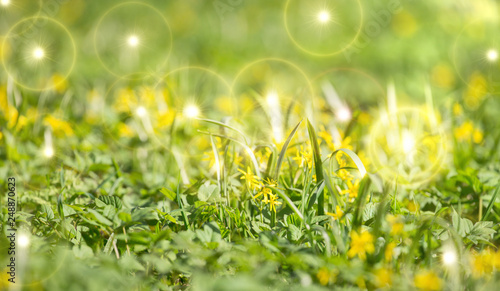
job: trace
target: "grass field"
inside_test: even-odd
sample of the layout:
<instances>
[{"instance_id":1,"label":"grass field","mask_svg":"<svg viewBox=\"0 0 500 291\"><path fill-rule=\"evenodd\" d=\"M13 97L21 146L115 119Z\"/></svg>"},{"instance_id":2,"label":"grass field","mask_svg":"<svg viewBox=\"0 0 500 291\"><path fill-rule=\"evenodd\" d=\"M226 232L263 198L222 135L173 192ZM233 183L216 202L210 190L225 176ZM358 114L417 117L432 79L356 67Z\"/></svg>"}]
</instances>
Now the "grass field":
<instances>
[{"instance_id":1,"label":"grass field","mask_svg":"<svg viewBox=\"0 0 500 291\"><path fill-rule=\"evenodd\" d=\"M499 224L500 220L500 146L499 51L500 3L491 0L419 1L403 0L359 1L170 0L166 1L0 0L0 175L1 193L0 290L460 290L497 290L500 280Z\"/></svg>"}]
</instances>

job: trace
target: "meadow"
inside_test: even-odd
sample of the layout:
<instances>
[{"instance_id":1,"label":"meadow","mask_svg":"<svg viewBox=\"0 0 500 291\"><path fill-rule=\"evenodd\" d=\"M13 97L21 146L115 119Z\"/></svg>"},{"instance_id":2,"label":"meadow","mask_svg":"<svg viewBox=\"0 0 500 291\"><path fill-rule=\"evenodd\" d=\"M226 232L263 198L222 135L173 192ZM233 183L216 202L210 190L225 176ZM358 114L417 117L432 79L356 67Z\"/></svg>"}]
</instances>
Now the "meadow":
<instances>
[{"instance_id":1,"label":"meadow","mask_svg":"<svg viewBox=\"0 0 500 291\"><path fill-rule=\"evenodd\" d=\"M491 0L419 1L406 0L358 1L171 0L167 1L0 0L0 208L0 290L496 290L500 282L500 199L500 146L499 51L500 3Z\"/></svg>"}]
</instances>

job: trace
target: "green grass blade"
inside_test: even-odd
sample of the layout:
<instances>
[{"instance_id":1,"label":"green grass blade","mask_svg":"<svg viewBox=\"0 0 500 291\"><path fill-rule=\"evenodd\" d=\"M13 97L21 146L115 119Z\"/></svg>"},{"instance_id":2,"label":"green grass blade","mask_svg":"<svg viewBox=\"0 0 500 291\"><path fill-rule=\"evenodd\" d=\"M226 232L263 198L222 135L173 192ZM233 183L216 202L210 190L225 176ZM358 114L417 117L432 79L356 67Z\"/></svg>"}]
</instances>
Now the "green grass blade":
<instances>
[{"instance_id":1,"label":"green grass blade","mask_svg":"<svg viewBox=\"0 0 500 291\"><path fill-rule=\"evenodd\" d=\"M295 127L289 135L282 148L278 158L274 176L273 176L276 181L278 181L280 170L285 157L285 155L290 143L302 122L302 119Z\"/></svg>"},{"instance_id":2,"label":"green grass blade","mask_svg":"<svg viewBox=\"0 0 500 291\"><path fill-rule=\"evenodd\" d=\"M316 178L318 183L322 182L324 179L322 162L320 150L315 131L312 125L308 119L307 121L307 126L313 152L315 170L316 174ZM324 208L324 192L319 193L318 200L318 215L325 215Z\"/></svg>"},{"instance_id":3,"label":"green grass blade","mask_svg":"<svg viewBox=\"0 0 500 291\"><path fill-rule=\"evenodd\" d=\"M482 221L484 221L488 216L492 209L498 195L500 191L500 183L496 188L494 193L487 207L487 209L484 214L481 220Z\"/></svg>"}]
</instances>

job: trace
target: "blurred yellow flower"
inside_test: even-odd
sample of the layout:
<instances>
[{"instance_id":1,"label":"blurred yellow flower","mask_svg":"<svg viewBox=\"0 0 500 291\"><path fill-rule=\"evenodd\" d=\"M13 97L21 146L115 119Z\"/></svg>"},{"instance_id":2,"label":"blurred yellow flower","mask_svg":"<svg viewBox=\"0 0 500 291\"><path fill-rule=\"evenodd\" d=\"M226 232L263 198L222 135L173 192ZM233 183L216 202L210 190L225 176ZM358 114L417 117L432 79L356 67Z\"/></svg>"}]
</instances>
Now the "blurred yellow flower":
<instances>
[{"instance_id":1,"label":"blurred yellow flower","mask_svg":"<svg viewBox=\"0 0 500 291\"><path fill-rule=\"evenodd\" d=\"M433 67L431 74L431 80L433 84L439 87L446 89L451 89L455 84L455 78L453 70L448 65L441 63Z\"/></svg>"},{"instance_id":2,"label":"blurred yellow flower","mask_svg":"<svg viewBox=\"0 0 500 291\"><path fill-rule=\"evenodd\" d=\"M67 122L61 119L55 117L51 115L48 115L48 116L44 118L43 122L46 126L50 126L52 129L55 135L59 137L66 136L73 136L74 134L73 130L70 124Z\"/></svg>"},{"instance_id":3,"label":"blurred yellow flower","mask_svg":"<svg viewBox=\"0 0 500 291\"><path fill-rule=\"evenodd\" d=\"M67 80L66 79L63 75L57 73L53 75L52 74L51 80L54 87L55 91L59 93L63 93L67 90L68 84Z\"/></svg>"},{"instance_id":4,"label":"blurred yellow flower","mask_svg":"<svg viewBox=\"0 0 500 291\"><path fill-rule=\"evenodd\" d=\"M464 100L466 105L470 108L474 109L478 107L484 98L487 93L487 82L483 75L477 72L472 74L469 82L467 92L466 90Z\"/></svg>"},{"instance_id":5,"label":"blurred yellow flower","mask_svg":"<svg viewBox=\"0 0 500 291\"><path fill-rule=\"evenodd\" d=\"M386 261L389 262L392 260L394 253L394 249L397 245L396 246L396 241L395 243L394 241L387 244L384 252L384 256Z\"/></svg>"},{"instance_id":6,"label":"blurred yellow flower","mask_svg":"<svg viewBox=\"0 0 500 291\"><path fill-rule=\"evenodd\" d=\"M495 267L500 267L496 264L500 263L498 260L498 255L494 252L490 251L488 248L480 252L471 252L471 261L472 273L474 277L479 277L487 275L490 275Z\"/></svg>"},{"instance_id":7,"label":"blurred yellow flower","mask_svg":"<svg viewBox=\"0 0 500 291\"><path fill-rule=\"evenodd\" d=\"M343 215L344 213L338 205L337 204L335 213L333 213L327 212L326 214L333 217L336 220L340 219Z\"/></svg>"},{"instance_id":8,"label":"blurred yellow flower","mask_svg":"<svg viewBox=\"0 0 500 291\"><path fill-rule=\"evenodd\" d=\"M440 278L432 271L426 270L422 270L415 275L414 281L415 287L416 287L421 290L432 291L441 290L442 286L442 282Z\"/></svg>"},{"instance_id":9,"label":"blurred yellow flower","mask_svg":"<svg viewBox=\"0 0 500 291\"><path fill-rule=\"evenodd\" d=\"M327 268L323 267L324 268L320 268L320 269L316 275L320 283L320 284L325 286L329 283L330 279L330 272Z\"/></svg>"},{"instance_id":10,"label":"blurred yellow flower","mask_svg":"<svg viewBox=\"0 0 500 291\"><path fill-rule=\"evenodd\" d=\"M389 215L386 216L386 220L388 221L391 226L391 229L390 234L394 236L395 236L399 235L403 233L404 225L405 224L401 222L401 218L389 214Z\"/></svg>"},{"instance_id":11,"label":"blurred yellow flower","mask_svg":"<svg viewBox=\"0 0 500 291\"><path fill-rule=\"evenodd\" d=\"M464 121L459 127L455 128L454 132L455 138L459 141L469 141L471 140L475 143L481 143L483 139L483 134L481 130L475 127L473 123L470 121Z\"/></svg>"},{"instance_id":12,"label":"blurred yellow flower","mask_svg":"<svg viewBox=\"0 0 500 291\"><path fill-rule=\"evenodd\" d=\"M453 106L453 112L454 116L459 116L463 114L463 110L462 106L458 103L455 103Z\"/></svg>"},{"instance_id":13,"label":"blurred yellow flower","mask_svg":"<svg viewBox=\"0 0 500 291\"><path fill-rule=\"evenodd\" d=\"M134 135L134 131L128 125L124 123L120 123L118 126L118 133L120 137L133 137Z\"/></svg>"},{"instance_id":14,"label":"blurred yellow flower","mask_svg":"<svg viewBox=\"0 0 500 291\"><path fill-rule=\"evenodd\" d=\"M223 96L216 98L214 102L216 108L221 112L229 115L234 114L238 104L234 98L227 96Z\"/></svg>"},{"instance_id":15,"label":"blurred yellow flower","mask_svg":"<svg viewBox=\"0 0 500 291\"><path fill-rule=\"evenodd\" d=\"M374 242L374 237L367 231L363 231L359 233L353 230L351 233L351 241L350 248L347 254L350 258L357 256L362 260L366 260L366 253L370 254L374 253L375 249L373 242Z\"/></svg>"},{"instance_id":16,"label":"blurred yellow flower","mask_svg":"<svg viewBox=\"0 0 500 291\"><path fill-rule=\"evenodd\" d=\"M371 120L371 116L366 112L360 112L357 119L360 124L363 125L367 125L369 124Z\"/></svg>"},{"instance_id":17,"label":"blurred yellow flower","mask_svg":"<svg viewBox=\"0 0 500 291\"><path fill-rule=\"evenodd\" d=\"M415 33L418 27L417 21L415 19L413 15L409 12L405 10L395 15L392 22L392 28L397 35L405 37L409 37Z\"/></svg>"},{"instance_id":18,"label":"blurred yellow flower","mask_svg":"<svg viewBox=\"0 0 500 291\"><path fill-rule=\"evenodd\" d=\"M374 271L375 279L376 277L375 284L378 288L390 287L392 284L392 274L391 270L384 268L379 268Z\"/></svg>"}]
</instances>

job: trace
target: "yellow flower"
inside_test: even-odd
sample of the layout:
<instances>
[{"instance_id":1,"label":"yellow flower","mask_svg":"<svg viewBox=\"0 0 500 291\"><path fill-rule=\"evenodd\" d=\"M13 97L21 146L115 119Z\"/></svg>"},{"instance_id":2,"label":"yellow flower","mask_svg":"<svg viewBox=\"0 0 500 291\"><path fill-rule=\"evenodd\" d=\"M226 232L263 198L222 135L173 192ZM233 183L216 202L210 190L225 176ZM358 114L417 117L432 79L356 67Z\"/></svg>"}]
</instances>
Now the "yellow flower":
<instances>
[{"instance_id":1,"label":"yellow flower","mask_svg":"<svg viewBox=\"0 0 500 291\"><path fill-rule=\"evenodd\" d=\"M396 243L395 242L391 242L387 244L385 249L384 256L386 261L389 262L392 260L394 253L394 248L396 247Z\"/></svg>"},{"instance_id":2,"label":"yellow flower","mask_svg":"<svg viewBox=\"0 0 500 291\"><path fill-rule=\"evenodd\" d=\"M61 119L59 119L51 115L48 115L48 116L44 118L43 123L46 125L51 127L55 135L60 137L65 135L68 136L73 136L74 134L73 130L71 126L68 122Z\"/></svg>"},{"instance_id":3,"label":"yellow flower","mask_svg":"<svg viewBox=\"0 0 500 291\"><path fill-rule=\"evenodd\" d=\"M458 103L455 103L453 106L453 113L455 116L459 116L463 114L463 110L462 106Z\"/></svg>"},{"instance_id":4,"label":"yellow flower","mask_svg":"<svg viewBox=\"0 0 500 291\"><path fill-rule=\"evenodd\" d=\"M428 270L422 270L424 271L420 271L417 275L415 275L414 281L415 287L416 287L421 290L432 291L441 290L442 282L440 278L433 272Z\"/></svg>"},{"instance_id":5,"label":"yellow flower","mask_svg":"<svg viewBox=\"0 0 500 291\"><path fill-rule=\"evenodd\" d=\"M446 64L441 63L433 67L431 74L431 82L441 88L448 89L452 88L455 83L455 79L454 74L452 68L450 68L450 66Z\"/></svg>"},{"instance_id":6,"label":"yellow flower","mask_svg":"<svg viewBox=\"0 0 500 291\"><path fill-rule=\"evenodd\" d=\"M269 197L272 193L272 191L271 189L266 187L262 187L260 190L253 198L256 199L261 196L263 197L263 201L267 204L269 201Z\"/></svg>"},{"instance_id":7,"label":"yellow flower","mask_svg":"<svg viewBox=\"0 0 500 291\"><path fill-rule=\"evenodd\" d=\"M353 185L352 180L348 180L346 181L347 187L348 188L342 191L341 190L341 194L347 194L348 198L352 200L353 199L357 197L358 195L360 180L358 179L357 178Z\"/></svg>"},{"instance_id":8,"label":"yellow flower","mask_svg":"<svg viewBox=\"0 0 500 291\"><path fill-rule=\"evenodd\" d=\"M327 212L326 214L333 217L335 221L339 219L343 216L344 212L342 211L338 205L337 204L335 213L333 213Z\"/></svg>"},{"instance_id":9,"label":"yellow flower","mask_svg":"<svg viewBox=\"0 0 500 291\"><path fill-rule=\"evenodd\" d=\"M254 175L252 171L248 165L247 170L247 172L244 171L240 169L238 169L239 172L243 174L240 179L242 180L246 180L246 184L248 188L248 189L252 189L259 185L258 176Z\"/></svg>"},{"instance_id":10,"label":"yellow flower","mask_svg":"<svg viewBox=\"0 0 500 291\"><path fill-rule=\"evenodd\" d=\"M379 288L389 287L392 285L392 281L391 276L392 278L392 274L391 270L384 268L380 268L374 271L375 278L376 276L375 285Z\"/></svg>"},{"instance_id":11,"label":"yellow flower","mask_svg":"<svg viewBox=\"0 0 500 291\"><path fill-rule=\"evenodd\" d=\"M481 130L475 127L473 123L470 121L465 121L464 123L455 129L454 133L455 137L458 141L469 141L472 139L473 142L477 143L481 143L483 139L483 134Z\"/></svg>"},{"instance_id":12,"label":"yellow flower","mask_svg":"<svg viewBox=\"0 0 500 291\"><path fill-rule=\"evenodd\" d=\"M408 200L407 202L407 206L406 206L409 211L413 213L417 212L419 209L419 205L416 201L412 200Z\"/></svg>"},{"instance_id":13,"label":"yellow flower","mask_svg":"<svg viewBox=\"0 0 500 291\"><path fill-rule=\"evenodd\" d=\"M374 242L374 237L368 231L364 231L359 234L353 230L351 233L351 241L350 248L347 254L351 259L357 255L360 259L365 260L366 258L366 253L370 254L374 253L375 249L373 242Z\"/></svg>"},{"instance_id":14,"label":"yellow flower","mask_svg":"<svg viewBox=\"0 0 500 291\"><path fill-rule=\"evenodd\" d=\"M470 108L474 109L478 107L487 93L488 89L487 88L487 81L484 76L477 72L474 72L471 77L469 84L468 89L465 94L464 100L466 105Z\"/></svg>"},{"instance_id":15,"label":"yellow flower","mask_svg":"<svg viewBox=\"0 0 500 291\"><path fill-rule=\"evenodd\" d=\"M329 283L330 279L330 272L327 268L323 267L318 271L317 275L316 275L320 283L320 284L325 286Z\"/></svg>"},{"instance_id":16,"label":"yellow flower","mask_svg":"<svg viewBox=\"0 0 500 291\"><path fill-rule=\"evenodd\" d=\"M312 168L312 163L313 155L312 151L306 150L304 150L303 146L300 146L300 150L297 151L296 155L297 156L292 159L294 160L298 163L300 168L304 167L305 166L309 168L309 169Z\"/></svg>"},{"instance_id":17,"label":"yellow flower","mask_svg":"<svg viewBox=\"0 0 500 291\"><path fill-rule=\"evenodd\" d=\"M387 215L386 220L390 223L391 227L391 229L390 234L395 236L399 235L403 233L404 225L404 223L402 223L400 218L392 215Z\"/></svg>"},{"instance_id":18,"label":"yellow flower","mask_svg":"<svg viewBox=\"0 0 500 291\"><path fill-rule=\"evenodd\" d=\"M494 253L487 249L479 253L473 252L471 257L472 273L474 277L479 277L491 274L498 260L494 259L498 256Z\"/></svg>"},{"instance_id":19,"label":"yellow flower","mask_svg":"<svg viewBox=\"0 0 500 291\"><path fill-rule=\"evenodd\" d=\"M472 140L473 138L474 143L478 144L482 142L483 138L483 132L481 130L477 129L475 129L473 133Z\"/></svg>"},{"instance_id":20,"label":"yellow flower","mask_svg":"<svg viewBox=\"0 0 500 291\"><path fill-rule=\"evenodd\" d=\"M282 203L278 201L277 202L278 196L274 194L269 194L269 198L266 202L266 204L269 204L270 208L270 210L276 212L276 206L281 205Z\"/></svg>"},{"instance_id":21,"label":"yellow flower","mask_svg":"<svg viewBox=\"0 0 500 291\"><path fill-rule=\"evenodd\" d=\"M133 131L128 125L124 123L120 123L118 126L118 133L120 137L132 137L134 136L134 132Z\"/></svg>"},{"instance_id":22,"label":"yellow flower","mask_svg":"<svg viewBox=\"0 0 500 291\"><path fill-rule=\"evenodd\" d=\"M405 10L395 15L392 22L392 28L397 35L400 36L405 37L409 37L415 33L418 28L418 24L416 20L413 15L409 12Z\"/></svg>"},{"instance_id":23,"label":"yellow flower","mask_svg":"<svg viewBox=\"0 0 500 291\"><path fill-rule=\"evenodd\" d=\"M55 91L59 93L64 93L66 90L68 86L67 79L66 81L65 77L57 73L53 75L52 74L51 80L53 84Z\"/></svg>"}]
</instances>

